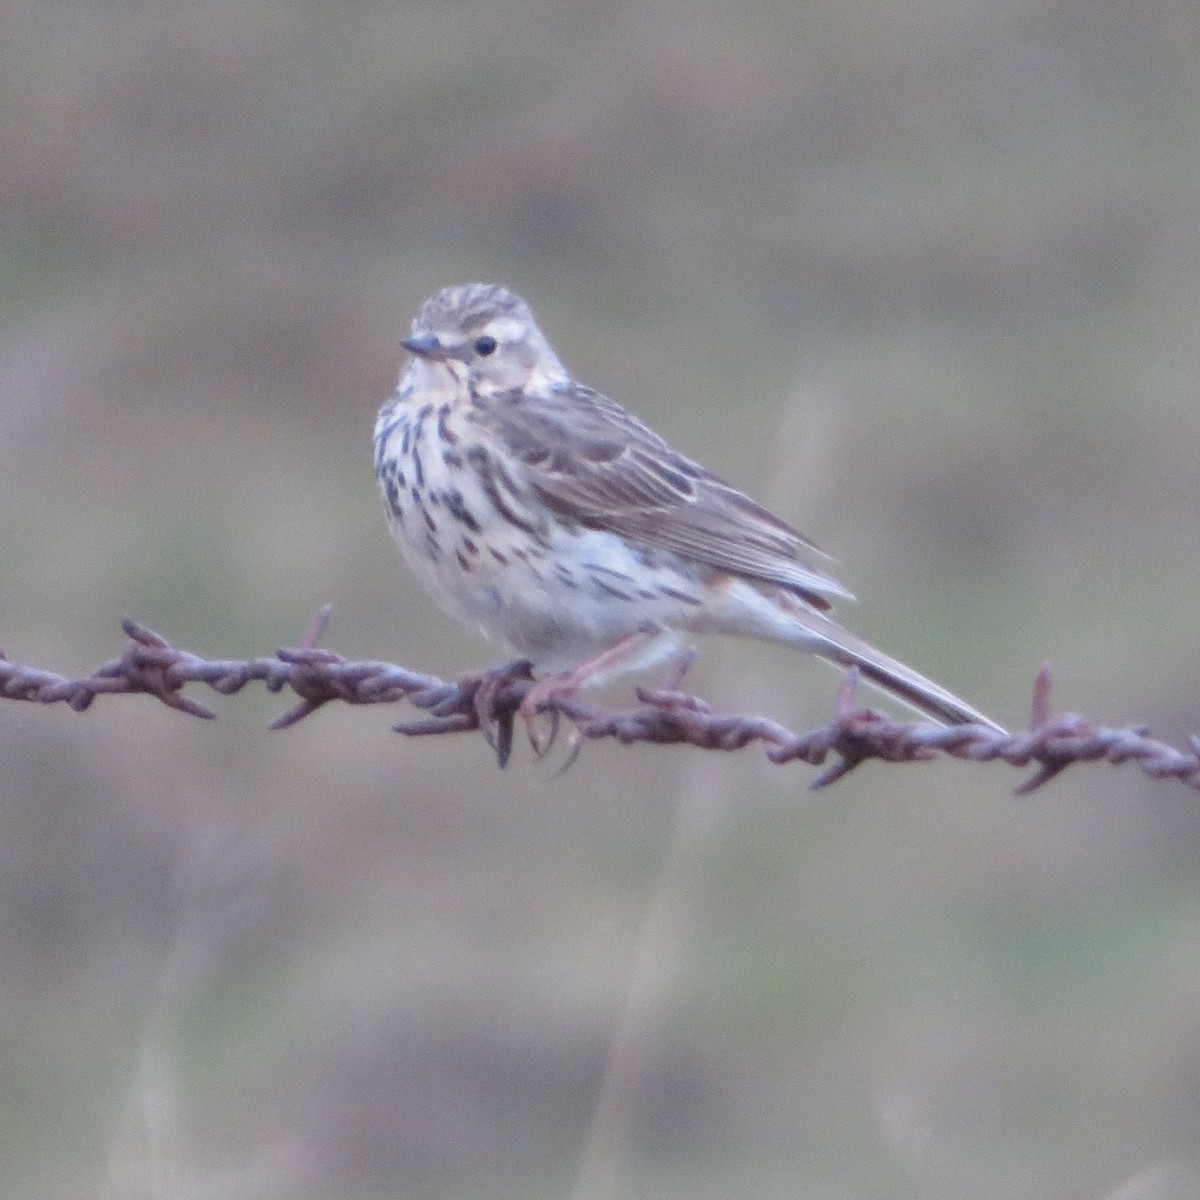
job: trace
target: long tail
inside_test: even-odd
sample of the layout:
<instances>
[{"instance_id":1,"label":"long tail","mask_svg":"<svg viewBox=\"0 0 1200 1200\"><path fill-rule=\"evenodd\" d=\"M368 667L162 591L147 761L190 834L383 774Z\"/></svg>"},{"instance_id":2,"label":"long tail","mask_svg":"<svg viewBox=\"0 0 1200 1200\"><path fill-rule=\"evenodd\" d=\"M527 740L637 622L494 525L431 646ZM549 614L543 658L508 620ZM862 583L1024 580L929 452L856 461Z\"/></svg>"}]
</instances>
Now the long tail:
<instances>
[{"instance_id":1,"label":"long tail","mask_svg":"<svg viewBox=\"0 0 1200 1200\"><path fill-rule=\"evenodd\" d=\"M980 724L1004 733L1003 727L943 687L870 645L827 617L806 610L802 620L807 632L817 636L805 641L806 648L821 658L837 666L857 666L864 679L921 713L945 725Z\"/></svg>"}]
</instances>

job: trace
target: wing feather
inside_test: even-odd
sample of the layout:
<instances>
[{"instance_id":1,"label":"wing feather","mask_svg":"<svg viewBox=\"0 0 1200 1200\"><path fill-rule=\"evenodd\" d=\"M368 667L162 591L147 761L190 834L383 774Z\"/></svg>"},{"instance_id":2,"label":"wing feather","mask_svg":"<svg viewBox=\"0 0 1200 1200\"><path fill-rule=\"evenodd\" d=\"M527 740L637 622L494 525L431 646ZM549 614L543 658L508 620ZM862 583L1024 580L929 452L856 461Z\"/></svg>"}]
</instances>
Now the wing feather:
<instances>
[{"instance_id":1,"label":"wing feather","mask_svg":"<svg viewBox=\"0 0 1200 1200\"><path fill-rule=\"evenodd\" d=\"M614 402L591 389L572 383L538 396L527 391L474 400L477 421L522 464L527 482L541 501L559 515L590 528L608 530L653 548L671 551L716 569L789 587L819 609L829 609L831 597L851 597L838 582L818 568L812 560L827 557L812 542L728 483L672 450L664 440Z\"/></svg>"}]
</instances>

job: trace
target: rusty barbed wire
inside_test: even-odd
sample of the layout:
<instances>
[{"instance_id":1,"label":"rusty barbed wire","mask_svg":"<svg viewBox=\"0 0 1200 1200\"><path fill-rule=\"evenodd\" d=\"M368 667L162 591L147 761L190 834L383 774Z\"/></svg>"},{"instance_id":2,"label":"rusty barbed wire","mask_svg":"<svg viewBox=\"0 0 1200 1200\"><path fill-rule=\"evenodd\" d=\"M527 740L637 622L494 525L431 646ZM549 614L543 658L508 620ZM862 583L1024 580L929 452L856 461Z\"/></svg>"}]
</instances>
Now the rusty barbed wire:
<instances>
[{"instance_id":1,"label":"rusty barbed wire","mask_svg":"<svg viewBox=\"0 0 1200 1200\"><path fill-rule=\"evenodd\" d=\"M1083 762L1134 763L1151 778L1172 778L1200 791L1200 737L1192 736L1186 751L1149 737L1146 727L1105 728L1077 715L1050 714L1050 668L1044 666L1036 677L1029 728L1012 734L977 725L945 727L922 721L903 722L856 703L857 672L850 672L840 690L834 720L819 728L800 734L763 715L715 713L706 701L674 689L637 689L640 707L623 711L604 710L573 696L554 698L546 705L554 734L562 717L570 723L570 762L584 740L611 738L625 744L686 744L705 749L731 751L759 743L770 761L780 764L798 760L817 766L836 759L812 784L819 788L835 783L864 761L921 762L943 755L970 761L1002 761L1019 768L1035 766L1035 773L1015 790L1027 796L1071 765ZM517 662L450 682L382 661L352 662L318 645L331 611L320 610L299 647L248 660L210 660L171 645L164 637L128 618L121 625L129 640L122 655L79 680L12 662L0 654L0 698L64 705L83 713L101 695L140 694L152 696L168 707L207 720L216 714L181 691L187 684L202 684L224 696L257 681L273 692L292 691L300 701L270 725L274 730L292 726L327 703L384 704L406 701L429 715L395 724L394 730L410 737L481 731L504 767L512 752L515 715L533 680L528 662Z\"/></svg>"}]
</instances>

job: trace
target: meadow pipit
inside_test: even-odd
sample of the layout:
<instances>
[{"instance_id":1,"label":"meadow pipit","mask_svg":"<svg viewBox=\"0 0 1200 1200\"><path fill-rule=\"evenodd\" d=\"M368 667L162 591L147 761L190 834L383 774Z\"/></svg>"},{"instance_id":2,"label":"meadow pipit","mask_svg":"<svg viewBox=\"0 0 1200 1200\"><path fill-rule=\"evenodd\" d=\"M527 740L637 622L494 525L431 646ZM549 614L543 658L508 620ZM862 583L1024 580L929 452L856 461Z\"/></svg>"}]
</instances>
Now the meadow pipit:
<instances>
[{"instance_id":1,"label":"meadow pipit","mask_svg":"<svg viewBox=\"0 0 1200 1200\"><path fill-rule=\"evenodd\" d=\"M444 289L424 303L403 346L410 352L395 395L380 411L374 434L375 462L391 530L406 558L429 591L459 620L529 659L541 675L522 707L527 724L546 699L623 671L640 669L672 656L687 633L717 632L794 645L841 666L856 666L867 680L938 722L1000 727L952 693L857 638L829 616L833 599L851 595L818 564L825 558L813 543L735 488L679 453L616 402L572 379L541 331L526 303L502 286L472 284Z\"/></svg>"}]
</instances>

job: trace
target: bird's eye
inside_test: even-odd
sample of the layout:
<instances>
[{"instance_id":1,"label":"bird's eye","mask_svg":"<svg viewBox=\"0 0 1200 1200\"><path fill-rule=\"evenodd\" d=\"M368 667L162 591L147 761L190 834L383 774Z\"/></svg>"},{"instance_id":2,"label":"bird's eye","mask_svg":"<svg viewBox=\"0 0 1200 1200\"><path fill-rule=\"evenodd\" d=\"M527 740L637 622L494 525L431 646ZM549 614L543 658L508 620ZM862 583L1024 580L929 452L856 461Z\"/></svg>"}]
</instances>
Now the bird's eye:
<instances>
[{"instance_id":1,"label":"bird's eye","mask_svg":"<svg viewBox=\"0 0 1200 1200\"><path fill-rule=\"evenodd\" d=\"M479 337L474 341L473 346L476 353L483 357L491 355L497 348L498 343L495 338L485 335Z\"/></svg>"}]
</instances>

